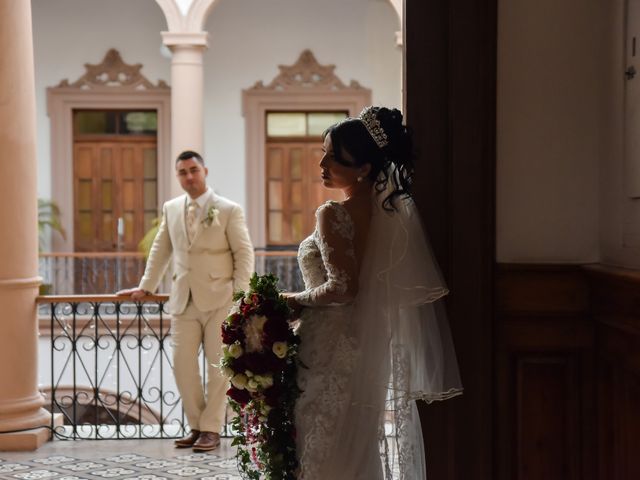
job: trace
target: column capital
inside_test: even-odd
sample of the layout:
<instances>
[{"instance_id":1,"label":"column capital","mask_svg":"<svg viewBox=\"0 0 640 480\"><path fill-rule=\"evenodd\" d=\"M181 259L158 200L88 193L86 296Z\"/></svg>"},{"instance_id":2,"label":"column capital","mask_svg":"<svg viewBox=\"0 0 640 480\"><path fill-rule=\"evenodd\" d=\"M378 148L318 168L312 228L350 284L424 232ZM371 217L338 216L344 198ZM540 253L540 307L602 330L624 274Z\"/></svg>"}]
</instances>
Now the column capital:
<instances>
[{"instance_id":1,"label":"column capital","mask_svg":"<svg viewBox=\"0 0 640 480\"><path fill-rule=\"evenodd\" d=\"M165 45L171 49L174 47L198 47L204 49L208 48L208 32L170 32L166 31L161 33L164 45Z\"/></svg>"}]
</instances>

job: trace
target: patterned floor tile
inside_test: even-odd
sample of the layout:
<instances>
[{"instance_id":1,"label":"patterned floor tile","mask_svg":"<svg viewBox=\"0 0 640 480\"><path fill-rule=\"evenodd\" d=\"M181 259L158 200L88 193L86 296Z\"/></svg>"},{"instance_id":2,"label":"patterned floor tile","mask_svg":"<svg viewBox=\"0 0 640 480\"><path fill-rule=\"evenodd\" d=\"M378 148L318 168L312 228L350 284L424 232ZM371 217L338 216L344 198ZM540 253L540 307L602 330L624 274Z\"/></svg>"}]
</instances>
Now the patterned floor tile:
<instances>
[{"instance_id":1,"label":"patterned floor tile","mask_svg":"<svg viewBox=\"0 0 640 480\"><path fill-rule=\"evenodd\" d=\"M18 479L29 480L36 480L50 478L58 476L59 472L52 471L43 469L36 469L25 472L17 473L11 476Z\"/></svg>"},{"instance_id":2,"label":"patterned floor tile","mask_svg":"<svg viewBox=\"0 0 640 480\"><path fill-rule=\"evenodd\" d=\"M60 467L61 469L70 470L74 472L81 472L90 470L95 469L99 469L106 466L106 465L102 463L98 463L91 461L82 461L67 465L61 465Z\"/></svg>"},{"instance_id":3,"label":"patterned floor tile","mask_svg":"<svg viewBox=\"0 0 640 480\"><path fill-rule=\"evenodd\" d=\"M47 457L43 458L39 458L32 460L35 463L46 465L58 465L64 463L72 462L74 461L78 461L76 458L64 456L65 455L57 455L55 456Z\"/></svg>"},{"instance_id":4,"label":"patterned floor tile","mask_svg":"<svg viewBox=\"0 0 640 480\"><path fill-rule=\"evenodd\" d=\"M47 443L35 452L4 452L0 461L0 480L104 480L108 479L121 480L177 480L182 479L205 480L241 480L237 467L235 456L236 450L228 439L223 439L221 447L214 452L200 453L175 449L172 440L162 441L128 440L82 441L55 441Z\"/></svg>"},{"instance_id":5,"label":"patterned floor tile","mask_svg":"<svg viewBox=\"0 0 640 480\"><path fill-rule=\"evenodd\" d=\"M193 454L175 456L174 459L184 462L203 462L207 460L215 459L219 458L217 455L204 453L191 453Z\"/></svg>"},{"instance_id":6,"label":"patterned floor tile","mask_svg":"<svg viewBox=\"0 0 640 480\"><path fill-rule=\"evenodd\" d=\"M29 466L17 463L2 463L4 464L0 464L0 473L9 473L17 471L29 469L30 468Z\"/></svg>"},{"instance_id":7,"label":"patterned floor tile","mask_svg":"<svg viewBox=\"0 0 640 480\"><path fill-rule=\"evenodd\" d=\"M228 473L218 473L211 476L201 477L200 480L242 480L242 479L239 475Z\"/></svg>"},{"instance_id":8,"label":"patterned floor tile","mask_svg":"<svg viewBox=\"0 0 640 480\"><path fill-rule=\"evenodd\" d=\"M134 476L130 477L126 477L126 480L169 480L169 477L164 476L160 476L153 474L141 474Z\"/></svg>"},{"instance_id":9,"label":"patterned floor tile","mask_svg":"<svg viewBox=\"0 0 640 480\"><path fill-rule=\"evenodd\" d=\"M199 466L185 466L173 469L168 469L167 473L175 475L179 477L196 477L200 478L204 474L208 474L213 472L209 469L203 468Z\"/></svg>"},{"instance_id":10,"label":"patterned floor tile","mask_svg":"<svg viewBox=\"0 0 640 480\"><path fill-rule=\"evenodd\" d=\"M124 454L110 457L104 459L104 461L114 463L128 463L146 460L153 460L149 457L135 454Z\"/></svg>"},{"instance_id":11,"label":"patterned floor tile","mask_svg":"<svg viewBox=\"0 0 640 480\"><path fill-rule=\"evenodd\" d=\"M242 480L242 476L231 473L215 473L217 474L207 477L201 477L200 480Z\"/></svg>"},{"instance_id":12,"label":"patterned floor tile","mask_svg":"<svg viewBox=\"0 0 640 480\"><path fill-rule=\"evenodd\" d=\"M163 471L167 469L167 467L173 467L181 465L177 461L163 460L150 460L143 462L139 463L135 463L135 466L138 467L147 469L152 470L158 470Z\"/></svg>"},{"instance_id":13,"label":"patterned floor tile","mask_svg":"<svg viewBox=\"0 0 640 480\"><path fill-rule=\"evenodd\" d=\"M234 458L230 458L226 459L220 459L210 462L206 462L206 465L212 466L218 469L225 469L225 470L237 468L237 460Z\"/></svg>"},{"instance_id":14,"label":"patterned floor tile","mask_svg":"<svg viewBox=\"0 0 640 480\"><path fill-rule=\"evenodd\" d=\"M128 468L116 467L112 467L114 468L109 468L102 470L88 472L92 475L102 478L120 478L131 475L137 473L136 471Z\"/></svg>"}]
</instances>

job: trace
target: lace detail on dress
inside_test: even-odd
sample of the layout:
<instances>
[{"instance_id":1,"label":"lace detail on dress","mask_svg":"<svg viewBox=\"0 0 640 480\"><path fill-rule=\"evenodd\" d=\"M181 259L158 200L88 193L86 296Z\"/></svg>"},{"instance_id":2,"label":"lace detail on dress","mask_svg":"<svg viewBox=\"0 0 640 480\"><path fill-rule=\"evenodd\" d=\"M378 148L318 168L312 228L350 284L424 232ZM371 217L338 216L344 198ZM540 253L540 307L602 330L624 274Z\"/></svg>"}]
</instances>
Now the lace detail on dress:
<instances>
[{"instance_id":1,"label":"lace detail on dress","mask_svg":"<svg viewBox=\"0 0 640 480\"><path fill-rule=\"evenodd\" d=\"M309 353L315 364L306 371L302 370L299 383L303 392L296 406L296 428L299 436L298 447L301 480L324 480L323 469L327 468L327 462L330 462L329 454L336 441L338 418L342 418L345 410L348 406L349 394L348 386L357 354L355 342L344 334L336 338L322 334L314 337L316 341L308 337L305 341L314 351ZM342 322L346 323L347 319L343 317Z\"/></svg>"},{"instance_id":2,"label":"lace detail on dress","mask_svg":"<svg viewBox=\"0 0 640 480\"><path fill-rule=\"evenodd\" d=\"M299 245L298 259L306 290L295 297L301 303L315 308L305 309L297 332L300 336L299 358L302 364L298 370L298 384L302 391L296 405L296 423L298 451L300 462L300 480L327 480L325 473L332 460L328 457L338 441L337 423L349 406L349 384L358 352L356 342L350 335L352 308L349 304L355 294L358 271L353 248L354 227L351 218L342 205L336 202L329 202L318 208L316 231Z\"/></svg>"},{"instance_id":3,"label":"lace detail on dress","mask_svg":"<svg viewBox=\"0 0 640 480\"><path fill-rule=\"evenodd\" d=\"M338 305L350 303L353 299L357 288L358 267L353 246L354 230L353 222L349 214L343 205L337 202L327 202L317 209L316 213L317 219L316 229L311 236L301 242L298 254L298 259L305 283L306 290L296 295L296 300L301 304L307 306Z\"/></svg>"}]
</instances>

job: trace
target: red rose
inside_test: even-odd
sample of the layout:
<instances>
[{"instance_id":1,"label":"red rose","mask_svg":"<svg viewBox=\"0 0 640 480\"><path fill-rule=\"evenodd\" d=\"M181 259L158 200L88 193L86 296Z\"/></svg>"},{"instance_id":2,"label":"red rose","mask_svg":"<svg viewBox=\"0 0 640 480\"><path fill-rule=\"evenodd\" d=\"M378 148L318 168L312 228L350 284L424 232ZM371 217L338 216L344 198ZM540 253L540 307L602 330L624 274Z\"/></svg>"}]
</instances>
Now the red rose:
<instances>
[{"instance_id":1,"label":"red rose","mask_svg":"<svg viewBox=\"0 0 640 480\"><path fill-rule=\"evenodd\" d=\"M224 344L230 345L236 342L236 341L243 342L245 338L245 335L240 323L239 322L229 323L225 321L222 326L222 340Z\"/></svg>"},{"instance_id":2,"label":"red rose","mask_svg":"<svg viewBox=\"0 0 640 480\"><path fill-rule=\"evenodd\" d=\"M267 345L271 345L275 342L280 341L288 341L290 329L287 321L283 319L269 318L265 323L263 329L263 340Z\"/></svg>"},{"instance_id":3,"label":"red rose","mask_svg":"<svg viewBox=\"0 0 640 480\"><path fill-rule=\"evenodd\" d=\"M234 387L231 387L226 393L228 397L234 401L244 407L251 399L250 393L246 390L241 390Z\"/></svg>"}]
</instances>

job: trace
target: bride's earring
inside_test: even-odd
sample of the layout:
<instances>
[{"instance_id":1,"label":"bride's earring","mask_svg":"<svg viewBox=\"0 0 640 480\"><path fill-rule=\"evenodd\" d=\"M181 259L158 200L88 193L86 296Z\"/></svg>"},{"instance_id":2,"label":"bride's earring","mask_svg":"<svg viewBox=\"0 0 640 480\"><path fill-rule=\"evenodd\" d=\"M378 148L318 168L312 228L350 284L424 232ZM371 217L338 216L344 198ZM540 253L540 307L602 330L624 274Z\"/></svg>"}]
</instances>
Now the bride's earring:
<instances>
[{"instance_id":1,"label":"bride's earring","mask_svg":"<svg viewBox=\"0 0 640 480\"><path fill-rule=\"evenodd\" d=\"M362 176L358 176L357 178L357 182L361 182L363 181L363 177Z\"/></svg>"}]
</instances>

